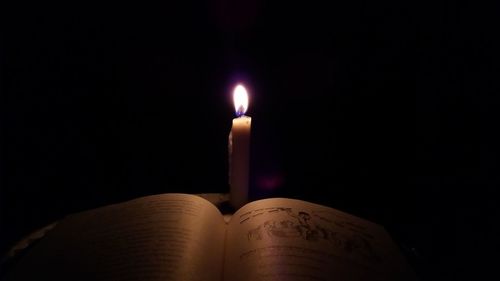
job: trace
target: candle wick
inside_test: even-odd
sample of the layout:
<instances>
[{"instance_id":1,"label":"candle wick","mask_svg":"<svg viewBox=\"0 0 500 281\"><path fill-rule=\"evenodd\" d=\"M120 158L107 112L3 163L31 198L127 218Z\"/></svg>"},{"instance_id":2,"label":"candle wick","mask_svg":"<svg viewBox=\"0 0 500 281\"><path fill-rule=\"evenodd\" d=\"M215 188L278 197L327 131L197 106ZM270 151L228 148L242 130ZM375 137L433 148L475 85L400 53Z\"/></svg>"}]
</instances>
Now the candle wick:
<instances>
[{"instance_id":1,"label":"candle wick","mask_svg":"<svg viewBox=\"0 0 500 281\"><path fill-rule=\"evenodd\" d=\"M238 108L237 112L236 113L237 116L239 117L243 116L245 112L244 113L244 108L241 104Z\"/></svg>"}]
</instances>

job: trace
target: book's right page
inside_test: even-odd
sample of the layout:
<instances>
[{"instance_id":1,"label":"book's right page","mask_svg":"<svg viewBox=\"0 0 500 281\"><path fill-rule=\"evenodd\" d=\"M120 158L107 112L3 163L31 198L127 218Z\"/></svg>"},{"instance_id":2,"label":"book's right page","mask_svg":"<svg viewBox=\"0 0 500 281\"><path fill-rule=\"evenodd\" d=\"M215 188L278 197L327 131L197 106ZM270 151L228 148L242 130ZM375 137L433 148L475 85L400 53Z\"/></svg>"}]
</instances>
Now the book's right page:
<instances>
[{"instance_id":1,"label":"book's right page","mask_svg":"<svg viewBox=\"0 0 500 281\"><path fill-rule=\"evenodd\" d=\"M365 220L331 208L298 200L278 198L255 201L246 205L234 214L228 226L224 270L224 280L335 280L339 281L354 280L410 280L414 278L397 247L383 227Z\"/></svg>"}]
</instances>

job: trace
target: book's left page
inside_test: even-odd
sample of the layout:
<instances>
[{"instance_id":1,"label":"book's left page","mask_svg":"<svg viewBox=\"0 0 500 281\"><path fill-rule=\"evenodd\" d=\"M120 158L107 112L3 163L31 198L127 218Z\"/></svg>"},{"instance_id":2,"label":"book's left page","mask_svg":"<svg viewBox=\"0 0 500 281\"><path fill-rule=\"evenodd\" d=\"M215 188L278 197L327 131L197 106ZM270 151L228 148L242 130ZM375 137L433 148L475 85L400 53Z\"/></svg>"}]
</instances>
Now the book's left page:
<instances>
[{"instance_id":1,"label":"book's left page","mask_svg":"<svg viewBox=\"0 0 500 281\"><path fill-rule=\"evenodd\" d=\"M18 262L9 274L7 280L181 280L201 280L208 281L221 279L225 226L223 217L214 205L204 199L193 195L181 194L164 194L145 197L126 202L76 214L64 219Z\"/></svg>"}]
</instances>

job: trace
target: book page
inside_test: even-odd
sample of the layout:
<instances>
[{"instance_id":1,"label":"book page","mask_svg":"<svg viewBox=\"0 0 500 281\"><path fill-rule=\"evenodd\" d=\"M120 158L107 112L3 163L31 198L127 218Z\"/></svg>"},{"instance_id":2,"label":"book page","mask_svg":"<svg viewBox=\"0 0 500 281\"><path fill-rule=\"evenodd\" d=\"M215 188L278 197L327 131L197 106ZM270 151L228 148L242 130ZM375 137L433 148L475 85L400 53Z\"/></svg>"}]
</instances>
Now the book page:
<instances>
[{"instance_id":1,"label":"book page","mask_svg":"<svg viewBox=\"0 0 500 281\"><path fill-rule=\"evenodd\" d=\"M298 200L281 198L260 200L246 205L234 214L228 227L224 268L224 280L287 280L316 281L335 280L339 281L350 280L409 280L406 270L408 269L397 248L383 228L373 223L327 207Z\"/></svg>"},{"instance_id":2,"label":"book page","mask_svg":"<svg viewBox=\"0 0 500 281\"><path fill-rule=\"evenodd\" d=\"M215 206L206 200L193 195L177 194L166 194L150 196L77 214L64 219L37 245L24 256L13 270L8 280L180 280L199 280L208 281L221 279L225 226L222 216Z\"/></svg>"}]
</instances>

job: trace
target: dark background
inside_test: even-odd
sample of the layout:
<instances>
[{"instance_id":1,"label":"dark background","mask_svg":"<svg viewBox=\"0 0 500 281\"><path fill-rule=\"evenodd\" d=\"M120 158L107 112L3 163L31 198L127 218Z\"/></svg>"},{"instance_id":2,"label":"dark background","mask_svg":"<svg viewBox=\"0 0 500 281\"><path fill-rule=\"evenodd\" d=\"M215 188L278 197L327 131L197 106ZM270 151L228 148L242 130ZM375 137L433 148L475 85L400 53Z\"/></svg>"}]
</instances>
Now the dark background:
<instances>
[{"instance_id":1,"label":"dark background","mask_svg":"<svg viewBox=\"0 0 500 281\"><path fill-rule=\"evenodd\" d=\"M227 139L234 113L230 91L238 81L247 85L251 96L249 114L252 118L252 183L255 196L287 196L321 203L385 225L422 280L456 279L464 269L456 259L459 252L482 249L480 241L492 241L498 182L498 144L496 115L499 105L494 33L498 22L493 18L499 7L435 2L417 5L374 1L349 1L322 5L287 2L241 1L221 1L122 7L30 7L36 12L28 13L23 6L4 10L1 67L1 122L0 253L29 232L72 213L145 195L170 192L227 192ZM464 226L471 221L476 231Z\"/></svg>"}]
</instances>

